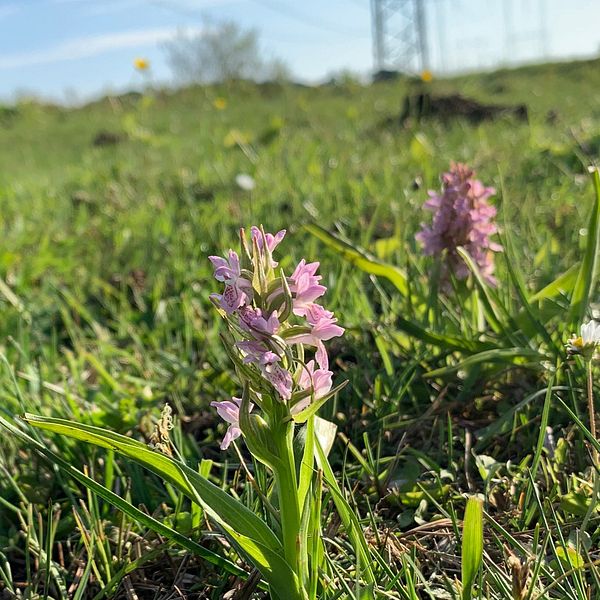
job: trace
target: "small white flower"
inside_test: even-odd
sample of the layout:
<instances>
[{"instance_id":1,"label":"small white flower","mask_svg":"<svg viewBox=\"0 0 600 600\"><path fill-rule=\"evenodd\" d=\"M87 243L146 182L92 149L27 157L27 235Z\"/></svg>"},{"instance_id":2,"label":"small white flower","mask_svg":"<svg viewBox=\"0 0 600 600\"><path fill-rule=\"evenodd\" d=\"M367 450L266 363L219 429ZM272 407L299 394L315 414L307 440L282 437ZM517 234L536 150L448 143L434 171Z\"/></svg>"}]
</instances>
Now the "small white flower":
<instances>
[{"instance_id":1,"label":"small white flower","mask_svg":"<svg viewBox=\"0 0 600 600\"><path fill-rule=\"evenodd\" d=\"M592 357L596 348L600 342L600 323L593 320L582 325L580 331L580 335L574 334L572 336L567 343L567 352L570 354L582 354L585 359L590 360Z\"/></svg>"},{"instance_id":2,"label":"small white flower","mask_svg":"<svg viewBox=\"0 0 600 600\"><path fill-rule=\"evenodd\" d=\"M600 323L592 320L585 324L581 325L581 335L582 341L584 345L595 345L600 343Z\"/></svg>"},{"instance_id":3,"label":"small white flower","mask_svg":"<svg viewBox=\"0 0 600 600\"><path fill-rule=\"evenodd\" d=\"M256 185L255 180L251 176L247 174L242 173L237 175L235 179L236 183L242 190L247 191L252 191Z\"/></svg>"}]
</instances>

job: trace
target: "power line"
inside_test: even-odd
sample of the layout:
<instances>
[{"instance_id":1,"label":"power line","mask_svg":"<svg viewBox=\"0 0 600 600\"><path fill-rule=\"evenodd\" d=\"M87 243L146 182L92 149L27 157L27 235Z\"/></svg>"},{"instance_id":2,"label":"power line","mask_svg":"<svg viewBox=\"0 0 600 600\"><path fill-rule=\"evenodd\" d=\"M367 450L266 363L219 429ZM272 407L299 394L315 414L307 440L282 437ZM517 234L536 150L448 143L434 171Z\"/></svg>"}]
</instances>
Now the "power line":
<instances>
[{"instance_id":1,"label":"power line","mask_svg":"<svg viewBox=\"0 0 600 600\"><path fill-rule=\"evenodd\" d=\"M303 24L329 32L345 36L360 37L366 37L365 33L359 33L340 29L333 24L319 19L314 19L307 15L292 8L271 0L250 0L255 3ZM146 0L148 3L185 16L198 17L203 17L207 14L191 7L184 6L178 3L166 0ZM353 0L360 6L360 0Z\"/></svg>"},{"instance_id":2,"label":"power line","mask_svg":"<svg viewBox=\"0 0 600 600\"><path fill-rule=\"evenodd\" d=\"M253 2L296 21L321 30L349 37L368 37L363 33L339 29L333 23L329 23L320 19L315 19L303 13L292 8L271 0L251 0ZM202 18L206 16L206 12L195 9L170 0L144 0L147 2L156 6L185 16L198 17ZM356 5L365 8L360 2L362 0L352 0Z\"/></svg>"},{"instance_id":3,"label":"power line","mask_svg":"<svg viewBox=\"0 0 600 600\"><path fill-rule=\"evenodd\" d=\"M351 31L339 29L335 24L319 19L315 19L295 9L272 0L252 0L253 2L291 19L309 26L320 29L327 32L334 33L350 37L368 37L362 32Z\"/></svg>"}]
</instances>

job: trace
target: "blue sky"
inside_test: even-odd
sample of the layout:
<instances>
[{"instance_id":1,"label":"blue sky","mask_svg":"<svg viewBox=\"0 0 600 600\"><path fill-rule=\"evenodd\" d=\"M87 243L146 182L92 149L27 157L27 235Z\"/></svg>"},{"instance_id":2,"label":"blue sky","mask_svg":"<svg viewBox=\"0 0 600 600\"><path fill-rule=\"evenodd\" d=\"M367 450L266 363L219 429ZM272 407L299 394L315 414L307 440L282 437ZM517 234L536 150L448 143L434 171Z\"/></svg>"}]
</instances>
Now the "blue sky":
<instances>
[{"instance_id":1,"label":"blue sky","mask_svg":"<svg viewBox=\"0 0 600 600\"><path fill-rule=\"evenodd\" d=\"M32 93L60 100L75 101L111 90L120 90L138 86L142 81L131 65L137 55L151 60L153 80L168 83L171 77L163 45L181 29L201 32L204 23L203 16L213 20L234 20L243 26L258 28L265 53L284 59L298 78L310 81L323 80L329 73L347 68L366 74L372 66L372 50L369 0L175 0L0 0L0 98L11 98L17 94ZM427 0L432 71L474 69L533 60L541 55L544 45L540 30L540 7L546 6L547 37L544 50L549 58L596 55L600 48L600 2L596 0Z\"/></svg>"}]
</instances>

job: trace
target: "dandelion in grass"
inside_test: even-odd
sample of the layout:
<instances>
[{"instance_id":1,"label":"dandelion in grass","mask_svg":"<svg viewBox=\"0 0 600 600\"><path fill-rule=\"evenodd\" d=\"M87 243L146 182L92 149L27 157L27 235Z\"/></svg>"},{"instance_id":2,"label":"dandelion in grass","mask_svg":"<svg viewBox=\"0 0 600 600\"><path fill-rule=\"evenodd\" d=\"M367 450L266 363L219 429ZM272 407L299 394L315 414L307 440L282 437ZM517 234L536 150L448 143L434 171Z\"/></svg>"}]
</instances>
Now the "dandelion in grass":
<instances>
[{"instance_id":1,"label":"dandelion in grass","mask_svg":"<svg viewBox=\"0 0 600 600\"><path fill-rule=\"evenodd\" d=\"M428 83L432 82L433 78L433 73L429 70L426 69L421 72L421 79L424 83Z\"/></svg>"},{"instance_id":2,"label":"dandelion in grass","mask_svg":"<svg viewBox=\"0 0 600 600\"><path fill-rule=\"evenodd\" d=\"M484 279L491 285L495 285L494 270L494 253L501 251L502 247L490 238L499 231L494 221L496 209L488 203L488 198L496 193L493 187L485 187L482 182L476 179L474 171L464 164L452 163L450 171L442 175L442 193L429 191L430 199L424 204L424 208L434 213L431 225L422 224L422 229L415 237L423 246L423 250L426 255L445 257L442 267L442 279L445 281L450 273L459 279L465 279L469 273L469 269L456 250L462 246L475 261Z\"/></svg>"},{"instance_id":3,"label":"dandelion in grass","mask_svg":"<svg viewBox=\"0 0 600 600\"><path fill-rule=\"evenodd\" d=\"M322 278L317 273L320 264L302 259L288 277L282 270L275 272L279 265L272 255L287 233L284 229L273 235L253 225L249 238L241 231L242 256L230 249L226 257L209 256L214 268L214 277L225 286L221 294L214 294L210 297L222 313L231 331L233 342L229 350L237 365L242 385L247 389L249 397L262 411L268 422L271 412L281 413L284 419L291 420L332 394L332 377L325 342L344 333L333 313L316 302L325 294L327 288L320 283ZM222 445L225 450L234 439L246 433L239 415L242 405L240 400L233 398L231 402L213 403L219 413L230 425Z\"/></svg>"}]
</instances>

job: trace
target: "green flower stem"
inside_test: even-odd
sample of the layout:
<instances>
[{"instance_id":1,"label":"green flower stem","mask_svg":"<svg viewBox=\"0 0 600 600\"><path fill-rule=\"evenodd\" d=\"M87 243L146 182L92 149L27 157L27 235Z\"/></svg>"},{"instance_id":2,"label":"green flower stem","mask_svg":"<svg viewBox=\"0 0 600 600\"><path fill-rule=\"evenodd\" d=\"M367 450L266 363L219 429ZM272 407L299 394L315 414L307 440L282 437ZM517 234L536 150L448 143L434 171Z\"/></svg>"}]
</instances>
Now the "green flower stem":
<instances>
[{"instance_id":1,"label":"green flower stem","mask_svg":"<svg viewBox=\"0 0 600 600\"><path fill-rule=\"evenodd\" d=\"M298 486L293 449L293 425L291 422L284 425L280 439L280 447L279 460L274 472L279 503L283 543L286 560L300 579L299 554L300 521L301 517L298 496Z\"/></svg>"},{"instance_id":2,"label":"green flower stem","mask_svg":"<svg viewBox=\"0 0 600 600\"><path fill-rule=\"evenodd\" d=\"M590 360L588 360L586 365L587 369L587 388L588 402L589 418L590 432L593 438L597 440L595 416L595 411L593 393L593 383L592 364ZM592 453L594 465L598 467L599 461L599 457L598 452L595 447L592 447Z\"/></svg>"}]
</instances>

